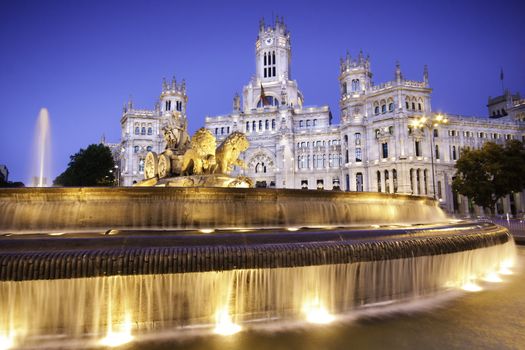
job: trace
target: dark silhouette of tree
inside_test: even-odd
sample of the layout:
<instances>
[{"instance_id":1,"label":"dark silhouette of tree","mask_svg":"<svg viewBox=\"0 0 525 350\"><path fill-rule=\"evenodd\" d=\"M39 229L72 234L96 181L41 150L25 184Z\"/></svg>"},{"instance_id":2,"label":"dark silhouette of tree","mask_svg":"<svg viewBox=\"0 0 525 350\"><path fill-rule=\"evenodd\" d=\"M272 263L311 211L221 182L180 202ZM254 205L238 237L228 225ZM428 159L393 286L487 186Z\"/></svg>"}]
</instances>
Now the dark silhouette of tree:
<instances>
[{"instance_id":1,"label":"dark silhouette of tree","mask_svg":"<svg viewBox=\"0 0 525 350\"><path fill-rule=\"evenodd\" d=\"M55 179L53 185L58 186L109 186L113 185L115 180L113 172L115 164L110 149L106 146L102 144L91 144L86 149L82 149L77 153L71 156L67 169Z\"/></svg>"},{"instance_id":2,"label":"dark silhouette of tree","mask_svg":"<svg viewBox=\"0 0 525 350\"><path fill-rule=\"evenodd\" d=\"M490 210L493 216L495 213L495 206L498 200L514 192L521 192L525 187L525 150L524 146L521 142L514 140L510 140L504 146L490 142L485 143L480 149L465 149L456 163L455 168L457 169L456 176L453 182L453 190L472 199L474 203Z\"/></svg>"}]
</instances>

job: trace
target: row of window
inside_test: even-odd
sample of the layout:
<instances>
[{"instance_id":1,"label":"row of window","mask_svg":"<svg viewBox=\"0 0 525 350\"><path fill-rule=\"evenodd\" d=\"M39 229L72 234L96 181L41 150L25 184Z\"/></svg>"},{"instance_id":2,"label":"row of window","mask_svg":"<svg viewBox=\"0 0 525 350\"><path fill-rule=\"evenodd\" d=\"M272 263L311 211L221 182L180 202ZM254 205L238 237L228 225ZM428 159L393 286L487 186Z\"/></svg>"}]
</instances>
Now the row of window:
<instances>
[{"instance_id":1,"label":"row of window","mask_svg":"<svg viewBox=\"0 0 525 350\"><path fill-rule=\"evenodd\" d=\"M215 128L215 135L220 135L229 134L230 132L230 127L228 126L226 127Z\"/></svg>"},{"instance_id":2,"label":"row of window","mask_svg":"<svg viewBox=\"0 0 525 350\"><path fill-rule=\"evenodd\" d=\"M340 190L340 182L338 177L334 177L333 179L332 177L332 189L335 190ZM324 179L317 179L316 182L316 187L319 191L324 189ZM304 179L302 180L301 181L301 189L308 189L308 183L309 183L308 179Z\"/></svg>"},{"instance_id":3,"label":"row of window","mask_svg":"<svg viewBox=\"0 0 525 350\"><path fill-rule=\"evenodd\" d=\"M165 103L165 110L167 111L171 111L172 109L171 110L172 105L172 101L170 100L166 100ZM182 111L182 102L180 101L174 101L176 102L175 109L177 111Z\"/></svg>"},{"instance_id":4,"label":"row of window","mask_svg":"<svg viewBox=\"0 0 525 350\"><path fill-rule=\"evenodd\" d=\"M134 153L139 153L140 149L140 146L136 145L135 145L133 149L134 149ZM147 146L146 149L147 153L148 152L152 151L152 146Z\"/></svg>"},{"instance_id":5,"label":"row of window","mask_svg":"<svg viewBox=\"0 0 525 350\"><path fill-rule=\"evenodd\" d=\"M415 194L419 195L423 194L428 195L428 170L426 169L423 170L419 169L410 169L409 173L409 177L411 189L412 194Z\"/></svg>"},{"instance_id":6,"label":"row of window","mask_svg":"<svg viewBox=\"0 0 525 350\"><path fill-rule=\"evenodd\" d=\"M265 119L267 120L252 121L251 124L248 120L245 125L245 130L247 133L251 131L253 132L266 130L270 130L271 126L271 130L275 130L276 124L276 123L275 119Z\"/></svg>"},{"instance_id":7,"label":"row of window","mask_svg":"<svg viewBox=\"0 0 525 350\"><path fill-rule=\"evenodd\" d=\"M337 168L341 166L341 154L328 154L328 164L327 162L327 158L326 154L319 154L317 155L300 155L297 159L297 163L298 169L308 169L312 168L316 169L331 168Z\"/></svg>"},{"instance_id":8,"label":"row of window","mask_svg":"<svg viewBox=\"0 0 525 350\"><path fill-rule=\"evenodd\" d=\"M475 138L473 137L489 139L487 138L496 139L501 139L502 135L503 134L495 133L477 132L475 133L471 131L463 131L462 133L463 137L468 138ZM456 130L448 130L448 135L452 137L460 136L460 132ZM514 135L510 134L505 134L504 136L505 140L509 140L514 139Z\"/></svg>"},{"instance_id":9,"label":"row of window","mask_svg":"<svg viewBox=\"0 0 525 350\"><path fill-rule=\"evenodd\" d=\"M328 146L333 146L340 145L340 140L336 139L332 140L328 140L328 142L324 140L312 141L313 142L308 141L298 142L297 144L297 148L303 148L318 147L324 147L328 144Z\"/></svg>"},{"instance_id":10,"label":"row of window","mask_svg":"<svg viewBox=\"0 0 525 350\"><path fill-rule=\"evenodd\" d=\"M390 193L390 175L389 170L384 170L383 175L384 173L384 183L385 191L383 192ZM393 192L393 193L397 193L398 191L398 187L397 170L393 168L392 172ZM382 182L381 178L382 172L377 170L376 175L378 192L382 192Z\"/></svg>"},{"instance_id":11,"label":"row of window","mask_svg":"<svg viewBox=\"0 0 525 350\"><path fill-rule=\"evenodd\" d=\"M153 130L152 127L148 127L146 130L146 127L143 126L143 127L136 126L134 132L135 135L151 135L153 134Z\"/></svg>"},{"instance_id":12,"label":"row of window","mask_svg":"<svg viewBox=\"0 0 525 350\"><path fill-rule=\"evenodd\" d=\"M271 77L275 77L276 75L276 58L275 51L271 51L273 52L265 52L264 55L263 62L264 78Z\"/></svg>"},{"instance_id":13,"label":"row of window","mask_svg":"<svg viewBox=\"0 0 525 350\"><path fill-rule=\"evenodd\" d=\"M351 82L351 92L359 92L361 89L360 79L353 79ZM344 95L348 93L347 83L343 81L342 86L342 94Z\"/></svg>"},{"instance_id":14,"label":"row of window","mask_svg":"<svg viewBox=\"0 0 525 350\"><path fill-rule=\"evenodd\" d=\"M313 120L308 119L306 120L300 120L299 123L299 127L301 128L307 126L305 127L315 126L313 127L317 126L317 119L313 119Z\"/></svg>"},{"instance_id":15,"label":"row of window","mask_svg":"<svg viewBox=\"0 0 525 350\"><path fill-rule=\"evenodd\" d=\"M380 106L375 106L374 110L374 114L376 115L383 114L387 113L387 105L385 104L384 104ZM394 110L394 104L395 103L391 102L388 104L388 112L393 112Z\"/></svg>"}]
</instances>

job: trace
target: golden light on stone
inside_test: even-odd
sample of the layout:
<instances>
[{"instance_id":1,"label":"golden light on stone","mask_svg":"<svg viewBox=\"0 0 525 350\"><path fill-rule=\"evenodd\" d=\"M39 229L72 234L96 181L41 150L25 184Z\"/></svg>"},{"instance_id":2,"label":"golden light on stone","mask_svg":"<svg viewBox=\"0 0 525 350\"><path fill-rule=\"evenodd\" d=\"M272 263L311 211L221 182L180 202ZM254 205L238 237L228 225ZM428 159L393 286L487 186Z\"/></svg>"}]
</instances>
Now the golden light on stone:
<instances>
[{"instance_id":1,"label":"golden light on stone","mask_svg":"<svg viewBox=\"0 0 525 350\"><path fill-rule=\"evenodd\" d=\"M297 227L288 227L287 230L293 232L297 231L301 228Z\"/></svg>"},{"instance_id":2,"label":"golden light on stone","mask_svg":"<svg viewBox=\"0 0 525 350\"><path fill-rule=\"evenodd\" d=\"M226 307L219 309L216 313L215 317L216 321L216 325L214 329L214 333L225 336L229 336L241 331L241 326L237 324L233 323L233 322L227 308Z\"/></svg>"}]
</instances>

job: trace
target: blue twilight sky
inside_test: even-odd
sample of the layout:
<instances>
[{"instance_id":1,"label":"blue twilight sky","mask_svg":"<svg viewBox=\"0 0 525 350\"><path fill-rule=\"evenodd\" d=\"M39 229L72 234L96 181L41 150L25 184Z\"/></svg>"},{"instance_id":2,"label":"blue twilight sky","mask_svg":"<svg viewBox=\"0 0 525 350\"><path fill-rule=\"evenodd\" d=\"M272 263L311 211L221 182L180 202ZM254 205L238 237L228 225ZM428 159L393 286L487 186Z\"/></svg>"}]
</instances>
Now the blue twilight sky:
<instances>
[{"instance_id":1,"label":"blue twilight sky","mask_svg":"<svg viewBox=\"0 0 525 350\"><path fill-rule=\"evenodd\" d=\"M7 164L11 173L10 180L26 181L30 176L31 146L37 114L41 107L48 107L51 119L52 135L53 178L65 169L70 155L91 143L98 142L103 132L111 142L119 141L122 104L132 95L136 108L152 108L159 94L163 77L186 78L189 100L188 111L191 132L203 125L205 116L230 112L233 93L240 92L254 72L254 45L261 16L271 23L272 13L283 16L292 36L292 72L304 94L306 105L330 105L336 124L339 120L338 100L339 94L338 79L339 59L348 50L355 55L360 49L370 54L375 83L393 79L396 59L400 61L406 79L422 79L423 64L428 64L433 95L433 109L449 113L485 116L487 96L501 94L500 67L504 69L506 87L525 95L525 1L383 1L247 1L113 1L46 1L0 0L0 164Z\"/></svg>"}]
</instances>

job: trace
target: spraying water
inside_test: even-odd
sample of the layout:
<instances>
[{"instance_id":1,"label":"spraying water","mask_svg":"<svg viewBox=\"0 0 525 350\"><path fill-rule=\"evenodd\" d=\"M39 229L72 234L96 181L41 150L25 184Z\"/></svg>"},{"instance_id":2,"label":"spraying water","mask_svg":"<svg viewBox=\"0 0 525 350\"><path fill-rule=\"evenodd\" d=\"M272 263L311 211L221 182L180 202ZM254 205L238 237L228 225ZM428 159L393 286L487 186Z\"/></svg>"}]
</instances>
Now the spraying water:
<instances>
[{"instance_id":1,"label":"spraying water","mask_svg":"<svg viewBox=\"0 0 525 350\"><path fill-rule=\"evenodd\" d=\"M50 172L50 159L49 155L50 151L50 131L49 114L47 108L42 108L39 113L39 114L35 130L34 147L34 163L32 176L34 176L31 182L33 186L40 187L46 187Z\"/></svg>"}]
</instances>

